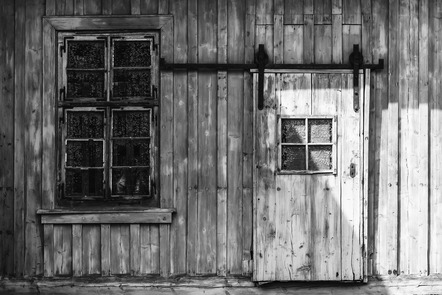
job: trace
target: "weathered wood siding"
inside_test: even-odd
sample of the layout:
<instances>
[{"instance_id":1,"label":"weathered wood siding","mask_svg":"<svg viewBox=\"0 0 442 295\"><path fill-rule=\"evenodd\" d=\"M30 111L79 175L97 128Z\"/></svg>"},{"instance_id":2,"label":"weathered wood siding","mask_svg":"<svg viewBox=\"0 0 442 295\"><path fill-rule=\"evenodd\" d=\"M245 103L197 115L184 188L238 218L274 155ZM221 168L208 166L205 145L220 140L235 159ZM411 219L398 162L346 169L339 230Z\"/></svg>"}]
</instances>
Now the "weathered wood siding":
<instances>
[{"instance_id":1,"label":"weathered wood siding","mask_svg":"<svg viewBox=\"0 0 442 295\"><path fill-rule=\"evenodd\" d=\"M42 207L46 169L44 125L47 117L42 97L43 60L42 17L46 15L144 15L169 14L174 16L174 33L171 37L174 51L167 53L168 62L252 62L258 44L264 44L273 63L346 63L353 44L360 44L366 62L377 62L380 57L386 59L386 70L372 74L371 84L368 237L369 274L389 275L442 273L442 218L441 181L442 159L442 68L442 2L434 0L303 0L112 0L1 0L0 8L0 275L32 276L36 275L139 274L213 274L224 275L249 274L252 244L252 178L253 140L251 76L247 73L229 72L162 73L163 107L161 113L161 191L162 203L178 209L171 225L41 225L36 210Z\"/></svg>"}]
</instances>

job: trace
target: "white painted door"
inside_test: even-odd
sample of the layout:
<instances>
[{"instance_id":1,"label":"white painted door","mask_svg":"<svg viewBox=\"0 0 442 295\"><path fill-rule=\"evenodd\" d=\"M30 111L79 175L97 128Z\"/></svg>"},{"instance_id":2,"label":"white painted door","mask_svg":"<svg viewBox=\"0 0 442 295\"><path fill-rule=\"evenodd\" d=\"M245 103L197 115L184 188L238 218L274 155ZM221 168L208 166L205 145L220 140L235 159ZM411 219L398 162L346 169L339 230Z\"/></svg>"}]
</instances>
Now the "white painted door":
<instances>
[{"instance_id":1,"label":"white painted door","mask_svg":"<svg viewBox=\"0 0 442 295\"><path fill-rule=\"evenodd\" d=\"M362 180L367 177L367 158L363 151L368 147L367 121L368 87L364 87L364 74L359 74L359 110L355 111L354 106L353 74L349 72L293 73L266 73L264 88L264 110L256 109L255 124L255 160L254 231L254 272L253 277L255 281L329 280L338 281L364 280L364 243L365 189ZM257 99L257 73L254 81L255 103Z\"/></svg>"}]
</instances>

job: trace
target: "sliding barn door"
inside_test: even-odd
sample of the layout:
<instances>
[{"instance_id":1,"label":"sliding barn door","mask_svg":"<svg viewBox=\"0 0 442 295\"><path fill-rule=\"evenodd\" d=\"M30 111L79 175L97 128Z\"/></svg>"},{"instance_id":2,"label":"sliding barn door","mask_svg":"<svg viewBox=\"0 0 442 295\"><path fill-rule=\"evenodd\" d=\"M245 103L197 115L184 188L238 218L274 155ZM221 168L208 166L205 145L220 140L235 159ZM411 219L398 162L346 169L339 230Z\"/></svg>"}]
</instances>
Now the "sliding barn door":
<instances>
[{"instance_id":1,"label":"sliding barn door","mask_svg":"<svg viewBox=\"0 0 442 295\"><path fill-rule=\"evenodd\" d=\"M368 104L368 90L364 86L364 74L359 74L359 95L354 95L353 75L349 72L335 73L287 73L265 74L264 91L264 110L255 110L255 152L256 182L254 204L254 281L326 280L347 281L364 280L364 274L364 205L365 191L363 184L367 169L366 156L364 152L368 145L368 133L363 137L369 120L364 114ZM257 77L255 73L254 83L255 101L258 95Z\"/></svg>"}]
</instances>

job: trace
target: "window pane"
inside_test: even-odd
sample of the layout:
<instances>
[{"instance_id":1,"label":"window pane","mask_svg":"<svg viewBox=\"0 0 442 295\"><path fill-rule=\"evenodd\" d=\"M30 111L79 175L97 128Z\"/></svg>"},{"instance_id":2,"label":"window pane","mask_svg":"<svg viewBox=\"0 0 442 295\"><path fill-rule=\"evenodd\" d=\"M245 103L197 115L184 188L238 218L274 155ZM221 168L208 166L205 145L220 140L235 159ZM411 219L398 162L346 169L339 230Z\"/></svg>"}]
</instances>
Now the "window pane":
<instances>
[{"instance_id":1,"label":"window pane","mask_svg":"<svg viewBox=\"0 0 442 295\"><path fill-rule=\"evenodd\" d=\"M310 119L308 120L309 128L309 142L312 143L331 143L332 141L332 119Z\"/></svg>"},{"instance_id":2,"label":"window pane","mask_svg":"<svg viewBox=\"0 0 442 295\"><path fill-rule=\"evenodd\" d=\"M137 97L141 96L146 97L151 97L151 69L146 69L144 70L114 70L113 85L113 97Z\"/></svg>"},{"instance_id":3,"label":"window pane","mask_svg":"<svg viewBox=\"0 0 442 295\"><path fill-rule=\"evenodd\" d=\"M68 47L67 68L81 68L85 69L98 68L104 68L105 52L105 41L68 41Z\"/></svg>"},{"instance_id":4,"label":"window pane","mask_svg":"<svg viewBox=\"0 0 442 295\"><path fill-rule=\"evenodd\" d=\"M282 151L281 165L282 170L306 170L306 163L305 146L290 146L284 145L281 147Z\"/></svg>"},{"instance_id":5,"label":"window pane","mask_svg":"<svg viewBox=\"0 0 442 295\"><path fill-rule=\"evenodd\" d=\"M332 161L332 146L310 146L309 149L309 170L315 171L326 170L330 170L333 168Z\"/></svg>"},{"instance_id":6,"label":"window pane","mask_svg":"<svg viewBox=\"0 0 442 295\"><path fill-rule=\"evenodd\" d=\"M113 137L150 137L150 111L113 111Z\"/></svg>"},{"instance_id":7,"label":"window pane","mask_svg":"<svg viewBox=\"0 0 442 295\"><path fill-rule=\"evenodd\" d=\"M66 146L67 160L67 166L76 167L103 167L103 142L99 141L68 141Z\"/></svg>"},{"instance_id":8,"label":"window pane","mask_svg":"<svg viewBox=\"0 0 442 295\"><path fill-rule=\"evenodd\" d=\"M150 166L150 159L149 140L113 140L113 149L112 166Z\"/></svg>"},{"instance_id":9,"label":"window pane","mask_svg":"<svg viewBox=\"0 0 442 295\"><path fill-rule=\"evenodd\" d=\"M104 128L104 112L77 112L67 111L67 138L103 138Z\"/></svg>"},{"instance_id":10,"label":"window pane","mask_svg":"<svg viewBox=\"0 0 442 295\"><path fill-rule=\"evenodd\" d=\"M117 168L112 169L112 195L150 195L149 186L149 168L143 169Z\"/></svg>"},{"instance_id":11,"label":"window pane","mask_svg":"<svg viewBox=\"0 0 442 295\"><path fill-rule=\"evenodd\" d=\"M150 41L115 41L114 46L114 67L147 67L151 65L151 58Z\"/></svg>"},{"instance_id":12,"label":"window pane","mask_svg":"<svg viewBox=\"0 0 442 295\"><path fill-rule=\"evenodd\" d=\"M104 98L104 71L76 71L69 70L67 73L67 98Z\"/></svg>"},{"instance_id":13,"label":"window pane","mask_svg":"<svg viewBox=\"0 0 442 295\"><path fill-rule=\"evenodd\" d=\"M281 122L281 126L282 142L285 143L304 143L305 141L306 135L305 120L303 119L283 119Z\"/></svg>"},{"instance_id":14,"label":"window pane","mask_svg":"<svg viewBox=\"0 0 442 295\"><path fill-rule=\"evenodd\" d=\"M103 169L92 169L88 170L70 169L66 169L66 195L69 196L80 195L99 196L103 196Z\"/></svg>"}]
</instances>

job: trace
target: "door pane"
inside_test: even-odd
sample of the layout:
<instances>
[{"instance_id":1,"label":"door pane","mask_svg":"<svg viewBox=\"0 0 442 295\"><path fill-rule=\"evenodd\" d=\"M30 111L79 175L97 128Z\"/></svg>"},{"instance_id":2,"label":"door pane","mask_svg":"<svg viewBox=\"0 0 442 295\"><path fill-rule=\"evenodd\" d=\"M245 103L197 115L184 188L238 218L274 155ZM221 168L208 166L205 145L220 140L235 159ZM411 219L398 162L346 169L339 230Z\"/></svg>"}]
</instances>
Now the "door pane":
<instances>
[{"instance_id":1,"label":"door pane","mask_svg":"<svg viewBox=\"0 0 442 295\"><path fill-rule=\"evenodd\" d=\"M284 145L280 148L282 148L282 153L281 166L282 170L306 170L306 159L305 146L290 146Z\"/></svg>"},{"instance_id":2,"label":"door pane","mask_svg":"<svg viewBox=\"0 0 442 295\"><path fill-rule=\"evenodd\" d=\"M305 120L303 119L284 119L282 120L281 121L281 139L283 143L305 143L306 141L306 133Z\"/></svg>"}]
</instances>

